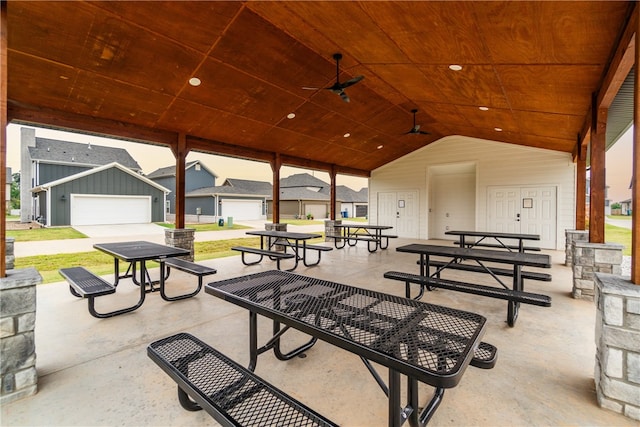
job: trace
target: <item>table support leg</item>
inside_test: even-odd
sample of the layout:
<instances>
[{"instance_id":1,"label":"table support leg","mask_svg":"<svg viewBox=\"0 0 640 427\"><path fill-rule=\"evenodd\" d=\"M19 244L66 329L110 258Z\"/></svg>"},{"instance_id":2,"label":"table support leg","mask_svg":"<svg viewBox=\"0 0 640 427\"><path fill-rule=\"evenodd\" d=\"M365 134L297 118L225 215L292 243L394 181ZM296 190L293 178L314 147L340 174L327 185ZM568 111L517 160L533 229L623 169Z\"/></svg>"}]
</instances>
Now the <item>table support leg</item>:
<instances>
[{"instance_id":1,"label":"table support leg","mask_svg":"<svg viewBox=\"0 0 640 427\"><path fill-rule=\"evenodd\" d=\"M388 427L399 427L403 424L404 420L402 417L403 413L400 406L400 390L401 384L400 373L392 369L389 369L389 387L388 404L389 402L388 413L389 418L388 423Z\"/></svg>"},{"instance_id":2,"label":"table support leg","mask_svg":"<svg viewBox=\"0 0 640 427\"><path fill-rule=\"evenodd\" d=\"M441 402L444 395L445 389L439 387L435 389L434 394L432 398L419 415L418 422L417 426L423 427L426 426L438 407Z\"/></svg>"}]
</instances>

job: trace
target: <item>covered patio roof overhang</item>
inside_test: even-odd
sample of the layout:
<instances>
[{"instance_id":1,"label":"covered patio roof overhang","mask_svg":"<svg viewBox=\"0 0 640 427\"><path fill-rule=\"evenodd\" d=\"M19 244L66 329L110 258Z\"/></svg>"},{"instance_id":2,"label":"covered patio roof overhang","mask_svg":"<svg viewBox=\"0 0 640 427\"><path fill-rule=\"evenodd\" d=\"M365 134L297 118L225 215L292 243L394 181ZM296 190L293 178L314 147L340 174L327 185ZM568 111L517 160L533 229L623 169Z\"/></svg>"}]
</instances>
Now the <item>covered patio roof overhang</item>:
<instances>
[{"instance_id":1,"label":"covered patio roof overhang","mask_svg":"<svg viewBox=\"0 0 640 427\"><path fill-rule=\"evenodd\" d=\"M1 134L0 197L5 197L6 124L19 123L70 130L171 147L176 159L177 185L176 227L184 226L184 163L191 150L268 162L272 165L274 202L278 200L279 167L283 164L327 171L331 177L334 202L336 174L366 176L379 167L452 134L571 153L577 165L576 229L585 228L585 180L587 160L591 166L590 241L604 242L604 161L609 110L637 59L638 6L636 2L393 2L242 2L60 2L2 1L0 53L0 121ZM633 227L632 281L640 284L639 227ZM350 102L336 90L324 90L359 77L364 78L344 89ZM6 239L4 214L0 220L0 241ZM410 134L415 123L427 134ZM5 260L0 256L0 271L4 276ZM633 185L634 205L639 186ZM333 57L342 54L339 65ZM633 209L634 225L638 209ZM274 210L274 223L280 214Z\"/></svg>"}]
</instances>

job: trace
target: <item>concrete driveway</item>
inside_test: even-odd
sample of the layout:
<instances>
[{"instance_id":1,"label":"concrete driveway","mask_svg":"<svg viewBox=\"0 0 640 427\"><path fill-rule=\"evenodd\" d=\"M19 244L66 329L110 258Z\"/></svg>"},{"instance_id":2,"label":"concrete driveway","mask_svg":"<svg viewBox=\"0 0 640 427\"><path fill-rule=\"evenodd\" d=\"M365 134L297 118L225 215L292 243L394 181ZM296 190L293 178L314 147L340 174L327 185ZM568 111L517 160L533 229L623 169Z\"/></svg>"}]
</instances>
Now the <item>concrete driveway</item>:
<instances>
[{"instance_id":1,"label":"concrete driveway","mask_svg":"<svg viewBox=\"0 0 640 427\"><path fill-rule=\"evenodd\" d=\"M628 218L630 219L614 219L607 217L605 217L605 221L606 223L614 226L619 227L630 229L631 229L632 224L631 217Z\"/></svg>"},{"instance_id":2,"label":"concrete driveway","mask_svg":"<svg viewBox=\"0 0 640 427\"><path fill-rule=\"evenodd\" d=\"M73 228L91 238L101 237L124 236L147 235L156 235L164 236L164 232L165 228L156 224L150 223L145 223L141 224L126 224L104 225L92 225L74 226Z\"/></svg>"}]
</instances>

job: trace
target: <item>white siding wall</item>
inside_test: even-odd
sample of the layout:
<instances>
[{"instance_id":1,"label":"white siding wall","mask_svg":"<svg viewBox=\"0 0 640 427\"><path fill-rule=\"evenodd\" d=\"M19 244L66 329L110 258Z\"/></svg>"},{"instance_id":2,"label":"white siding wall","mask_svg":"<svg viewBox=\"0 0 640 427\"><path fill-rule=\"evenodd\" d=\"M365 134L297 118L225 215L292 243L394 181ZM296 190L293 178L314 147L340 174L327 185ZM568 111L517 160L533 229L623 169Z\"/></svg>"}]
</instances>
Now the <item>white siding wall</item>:
<instances>
[{"instance_id":1,"label":"white siding wall","mask_svg":"<svg viewBox=\"0 0 640 427\"><path fill-rule=\"evenodd\" d=\"M428 239L428 180L427 171L430 166L474 162L476 166L476 229L485 229L487 221L487 191L489 186L517 186L550 185L557 186L557 248L564 248L565 229L575 229L575 165L572 161L571 154L459 136L449 136L433 143L428 146L373 171L369 183L369 216L374 222L377 217L377 192L394 191L402 191L410 188L419 190L420 212L419 239Z\"/></svg>"}]
</instances>

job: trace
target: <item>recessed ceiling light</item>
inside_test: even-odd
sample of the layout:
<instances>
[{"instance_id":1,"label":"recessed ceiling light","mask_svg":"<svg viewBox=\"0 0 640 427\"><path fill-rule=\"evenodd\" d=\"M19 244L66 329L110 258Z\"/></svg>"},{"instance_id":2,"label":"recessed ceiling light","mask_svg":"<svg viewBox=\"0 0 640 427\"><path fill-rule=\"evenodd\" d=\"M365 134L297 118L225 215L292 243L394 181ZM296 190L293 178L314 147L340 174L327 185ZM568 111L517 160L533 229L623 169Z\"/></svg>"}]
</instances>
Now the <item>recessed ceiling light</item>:
<instances>
[{"instance_id":1,"label":"recessed ceiling light","mask_svg":"<svg viewBox=\"0 0 640 427\"><path fill-rule=\"evenodd\" d=\"M352 135L348 132L344 134L343 137L346 138L350 137Z\"/></svg>"},{"instance_id":2,"label":"recessed ceiling light","mask_svg":"<svg viewBox=\"0 0 640 427\"><path fill-rule=\"evenodd\" d=\"M382 145L380 145L376 147L378 148L376 149L381 149L385 146Z\"/></svg>"},{"instance_id":3,"label":"recessed ceiling light","mask_svg":"<svg viewBox=\"0 0 640 427\"><path fill-rule=\"evenodd\" d=\"M189 84L192 86L196 87L200 85L201 84L201 80L200 79L196 77L193 77L189 79Z\"/></svg>"},{"instance_id":4,"label":"recessed ceiling light","mask_svg":"<svg viewBox=\"0 0 640 427\"><path fill-rule=\"evenodd\" d=\"M296 117L295 113L289 113L287 116L288 119L292 119Z\"/></svg>"},{"instance_id":5,"label":"recessed ceiling light","mask_svg":"<svg viewBox=\"0 0 640 427\"><path fill-rule=\"evenodd\" d=\"M453 64L449 66L450 69L454 71L458 71L462 70L462 66L461 65Z\"/></svg>"},{"instance_id":6,"label":"recessed ceiling light","mask_svg":"<svg viewBox=\"0 0 640 427\"><path fill-rule=\"evenodd\" d=\"M481 110L484 111L488 111L489 109L489 108L485 106L484 106L477 107Z\"/></svg>"},{"instance_id":7,"label":"recessed ceiling light","mask_svg":"<svg viewBox=\"0 0 640 427\"><path fill-rule=\"evenodd\" d=\"M498 132L502 132L503 130L502 128L496 127L493 129Z\"/></svg>"}]
</instances>

